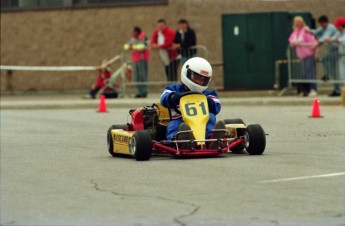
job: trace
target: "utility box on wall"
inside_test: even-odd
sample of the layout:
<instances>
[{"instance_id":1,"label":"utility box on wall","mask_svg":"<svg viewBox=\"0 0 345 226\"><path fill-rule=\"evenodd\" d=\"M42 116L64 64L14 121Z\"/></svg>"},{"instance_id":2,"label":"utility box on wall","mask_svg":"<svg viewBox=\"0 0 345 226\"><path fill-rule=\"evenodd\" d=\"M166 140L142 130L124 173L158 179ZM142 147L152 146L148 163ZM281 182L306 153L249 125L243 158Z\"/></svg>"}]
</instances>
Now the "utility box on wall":
<instances>
[{"instance_id":1,"label":"utility box on wall","mask_svg":"<svg viewBox=\"0 0 345 226\"><path fill-rule=\"evenodd\" d=\"M224 79L224 89L273 89L275 82L275 61L278 60L286 59L286 52L288 45L288 38L292 31L292 24L294 16L299 15L303 16L309 26L313 25L313 20L310 13L269 12L269 13L230 14L222 15L222 21L223 49ZM287 80L287 75L284 75L281 79L280 87L284 87Z\"/></svg>"}]
</instances>

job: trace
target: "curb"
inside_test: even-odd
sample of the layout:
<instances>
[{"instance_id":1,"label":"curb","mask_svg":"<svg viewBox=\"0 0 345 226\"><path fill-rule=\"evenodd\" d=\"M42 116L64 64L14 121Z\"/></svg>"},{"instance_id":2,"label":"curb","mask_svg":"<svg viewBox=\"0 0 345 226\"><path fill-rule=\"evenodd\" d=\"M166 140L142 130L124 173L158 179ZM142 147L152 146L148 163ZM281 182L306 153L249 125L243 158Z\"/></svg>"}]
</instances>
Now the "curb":
<instances>
[{"instance_id":1,"label":"curb","mask_svg":"<svg viewBox=\"0 0 345 226\"><path fill-rule=\"evenodd\" d=\"M1 110L27 110L50 109L93 109L97 110L99 102L98 100L68 99L54 99L52 100L5 100L0 103ZM221 98L222 106L311 106L313 102L314 98L281 97L254 97L252 98L244 97L242 98ZM147 99L110 99L106 100L107 107L110 109L123 108L135 108L152 105L154 103L158 102L158 98L149 98ZM341 99L337 98L321 97L319 98L321 106L341 106Z\"/></svg>"}]
</instances>

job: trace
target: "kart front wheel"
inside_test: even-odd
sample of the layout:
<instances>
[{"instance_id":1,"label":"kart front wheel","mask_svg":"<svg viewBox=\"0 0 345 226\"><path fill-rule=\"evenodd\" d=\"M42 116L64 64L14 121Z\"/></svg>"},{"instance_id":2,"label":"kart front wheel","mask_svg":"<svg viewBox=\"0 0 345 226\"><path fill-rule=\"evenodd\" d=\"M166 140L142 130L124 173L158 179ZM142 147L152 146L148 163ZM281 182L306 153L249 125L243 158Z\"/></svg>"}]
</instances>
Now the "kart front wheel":
<instances>
[{"instance_id":1,"label":"kart front wheel","mask_svg":"<svg viewBox=\"0 0 345 226\"><path fill-rule=\"evenodd\" d=\"M245 147L247 151L250 155L261 155L265 150L266 144L266 140L265 133L262 127L258 124L254 124L252 125L248 125L245 132Z\"/></svg>"},{"instance_id":2,"label":"kart front wheel","mask_svg":"<svg viewBox=\"0 0 345 226\"><path fill-rule=\"evenodd\" d=\"M113 139L112 138L111 130L116 129L121 129L125 130L127 125L125 124L116 124L118 125L114 125L110 126L107 132L107 148L109 153L114 157L118 156L118 154L114 153Z\"/></svg>"},{"instance_id":3,"label":"kart front wheel","mask_svg":"<svg viewBox=\"0 0 345 226\"><path fill-rule=\"evenodd\" d=\"M131 142L131 152L136 160L139 161L145 161L150 159L152 152L152 140L150 131L142 130L140 131L136 131L133 135Z\"/></svg>"}]
</instances>

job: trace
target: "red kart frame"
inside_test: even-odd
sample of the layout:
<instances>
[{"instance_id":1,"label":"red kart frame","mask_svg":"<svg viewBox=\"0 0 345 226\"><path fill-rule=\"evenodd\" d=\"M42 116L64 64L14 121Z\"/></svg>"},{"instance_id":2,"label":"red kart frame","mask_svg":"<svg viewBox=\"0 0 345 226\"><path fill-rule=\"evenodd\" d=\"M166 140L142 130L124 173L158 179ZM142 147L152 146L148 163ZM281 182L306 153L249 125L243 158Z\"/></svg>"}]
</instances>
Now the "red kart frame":
<instances>
[{"instance_id":1,"label":"red kart frame","mask_svg":"<svg viewBox=\"0 0 345 226\"><path fill-rule=\"evenodd\" d=\"M155 150L154 153L164 153L171 154L177 156L192 157L213 156L220 155L220 154L229 152L232 149L240 145L244 145L245 140L241 137L242 138L235 138L213 139L209 139L205 141L213 141L226 142L229 144L224 147L223 147L219 150L211 149L207 149L205 144L204 149L199 149L195 150L185 149L173 148L163 144L171 143L175 143L188 142L187 140L171 141L165 141L159 142L153 141L152 144L153 149ZM197 141L193 141L191 142L195 142ZM228 143L231 142L230 144Z\"/></svg>"}]
</instances>

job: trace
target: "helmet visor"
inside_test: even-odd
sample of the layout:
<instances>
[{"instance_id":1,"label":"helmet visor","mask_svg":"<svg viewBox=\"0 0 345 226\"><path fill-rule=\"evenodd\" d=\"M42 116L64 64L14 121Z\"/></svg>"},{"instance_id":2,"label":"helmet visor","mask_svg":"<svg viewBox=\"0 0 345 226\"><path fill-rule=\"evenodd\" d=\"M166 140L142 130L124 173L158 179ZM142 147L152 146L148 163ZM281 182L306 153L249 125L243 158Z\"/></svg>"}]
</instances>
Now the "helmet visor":
<instances>
[{"instance_id":1,"label":"helmet visor","mask_svg":"<svg viewBox=\"0 0 345 226\"><path fill-rule=\"evenodd\" d=\"M197 84L201 86L208 86L209 80L210 82L210 77L207 77L193 71L189 69L187 71L187 77L192 81Z\"/></svg>"}]
</instances>

